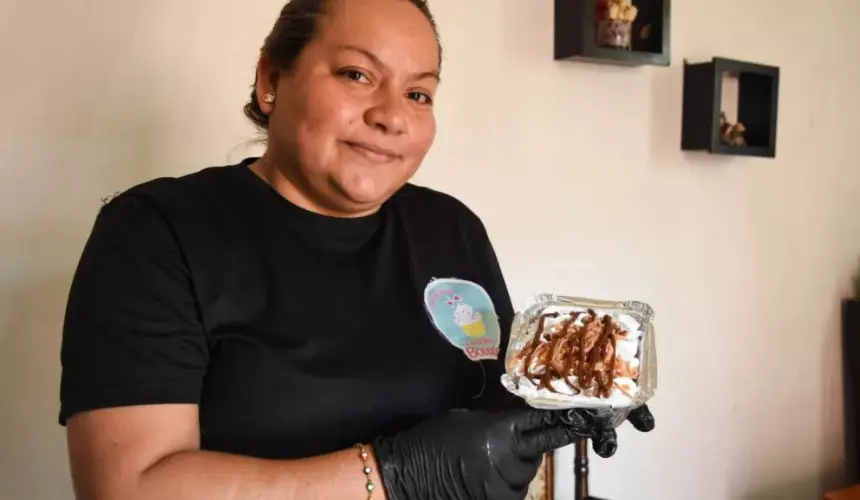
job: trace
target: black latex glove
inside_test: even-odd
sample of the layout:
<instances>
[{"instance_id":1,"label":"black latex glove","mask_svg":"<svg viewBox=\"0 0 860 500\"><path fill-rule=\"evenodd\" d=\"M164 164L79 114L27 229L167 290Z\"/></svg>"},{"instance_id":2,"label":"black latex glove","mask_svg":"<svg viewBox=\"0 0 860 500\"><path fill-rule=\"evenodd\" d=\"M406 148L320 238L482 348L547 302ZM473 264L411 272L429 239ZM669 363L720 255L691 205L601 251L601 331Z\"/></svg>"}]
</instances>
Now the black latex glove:
<instances>
[{"instance_id":1,"label":"black latex glove","mask_svg":"<svg viewBox=\"0 0 860 500\"><path fill-rule=\"evenodd\" d=\"M515 409L502 411L451 411L392 437L380 438L373 443L373 449L389 500L523 500L529 484L534 479L544 454L582 439L595 437L586 420L577 413Z\"/></svg>"},{"instance_id":2,"label":"black latex glove","mask_svg":"<svg viewBox=\"0 0 860 500\"><path fill-rule=\"evenodd\" d=\"M581 422L584 418L587 437L591 439L593 449L597 455L603 458L610 458L617 451L617 435L614 427L610 426L606 420L594 416L591 411L583 409L553 412L563 422L572 423L572 419L577 418ZM655 428L655 420L647 405L643 405L631 411L626 418L639 432L649 432ZM503 408L512 408L525 409L529 408L523 399L507 394L502 397L500 405Z\"/></svg>"},{"instance_id":3,"label":"black latex glove","mask_svg":"<svg viewBox=\"0 0 860 500\"><path fill-rule=\"evenodd\" d=\"M587 423L587 427L593 429L592 447L596 454L603 458L611 457L617 449L617 435L615 429L605 427L603 422L598 419L592 418L590 413L587 411L577 411ZM641 432L650 432L655 426L655 420L647 405L643 405L633 410L625 419L632 424L634 428Z\"/></svg>"}]
</instances>

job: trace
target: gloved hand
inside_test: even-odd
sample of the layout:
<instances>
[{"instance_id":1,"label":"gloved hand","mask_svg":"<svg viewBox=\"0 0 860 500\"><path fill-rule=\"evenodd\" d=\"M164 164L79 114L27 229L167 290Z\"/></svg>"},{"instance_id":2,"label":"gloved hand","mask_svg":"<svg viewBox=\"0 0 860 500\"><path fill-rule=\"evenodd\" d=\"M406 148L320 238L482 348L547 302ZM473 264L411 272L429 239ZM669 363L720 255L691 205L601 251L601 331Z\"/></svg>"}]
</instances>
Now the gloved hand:
<instances>
[{"instance_id":1,"label":"gloved hand","mask_svg":"<svg viewBox=\"0 0 860 500\"><path fill-rule=\"evenodd\" d=\"M572 423L572 419L577 418L584 421L588 436L583 436L591 439L593 449L597 455L603 458L610 458L617 451L617 435L614 427L610 426L606 420L594 416L591 411L584 409L560 411L553 412L556 418L563 422ZM630 412L626 418L639 432L649 432L655 428L655 420L646 403ZM506 392L496 404L499 408L514 409L526 409L530 408L522 398L513 396Z\"/></svg>"},{"instance_id":2,"label":"gloved hand","mask_svg":"<svg viewBox=\"0 0 860 500\"><path fill-rule=\"evenodd\" d=\"M611 457L617 449L617 435L615 429L610 427L606 427L603 422L598 419L593 418L587 411L579 411L575 410L586 422L586 426L593 430L592 447L596 454L603 458ZM650 432L655 426L655 420L647 405L643 405L633 410L625 419L632 424L634 428L641 432Z\"/></svg>"},{"instance_id":3,"label":"gloved hand","mask_svg":"<svg viewBox=\"0 0 860 500\"><path fill-rule=\"evenodd\" d=\"M534 479L544 454L584 438L597 437L586 420L577 412L559 412L528 409L513 409L501 411L451 411L392 437L377 438L373 443L373 449L389 500L431 499L436 500L523 500L530 482Z\"/></svg>"}]
</instances>

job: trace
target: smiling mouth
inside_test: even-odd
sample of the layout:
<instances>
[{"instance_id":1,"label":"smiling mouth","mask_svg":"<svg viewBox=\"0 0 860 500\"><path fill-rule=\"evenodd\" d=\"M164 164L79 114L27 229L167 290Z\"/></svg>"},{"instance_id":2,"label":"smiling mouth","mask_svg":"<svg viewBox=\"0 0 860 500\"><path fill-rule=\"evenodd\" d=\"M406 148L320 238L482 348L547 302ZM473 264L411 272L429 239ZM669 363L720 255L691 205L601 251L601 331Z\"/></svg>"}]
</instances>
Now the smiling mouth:
<instances>
[{"instance_id":1,"label":"smiling mouth","mask_svg":"<svg viewBox=\"0 0 860 500\"><path fill-rule=\"evenodd\" d=\"M400 156L393 152L373 145L351 142L346 142L344 143L354 151L360 154L372 162L379 163L389 162L398 158Z\"/></svg>"}]
</instances>

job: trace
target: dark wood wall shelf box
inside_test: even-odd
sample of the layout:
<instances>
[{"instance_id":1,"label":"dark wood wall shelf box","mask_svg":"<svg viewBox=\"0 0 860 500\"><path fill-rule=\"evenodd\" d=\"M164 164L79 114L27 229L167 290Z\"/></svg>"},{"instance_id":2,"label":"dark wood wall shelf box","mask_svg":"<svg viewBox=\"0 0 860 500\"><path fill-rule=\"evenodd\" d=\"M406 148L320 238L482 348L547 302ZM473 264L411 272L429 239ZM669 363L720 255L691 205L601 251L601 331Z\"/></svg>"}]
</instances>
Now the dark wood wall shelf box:
<instances>
[{"instance_id":1,"label":"dark wood wall shelf box","mask_svg":"<svg viewBox=\"0 0 860 500\"><path fill-rule=\"evenodd\" d=\"M681 149L687 151L706 151L713 154L752 156L774 158L776 153L776 141L780 69L776 67L717 57L713 61L693 64L685 62L684 69ZM741 146L730 145L722 140L720 126L723 78L724 74L739 79L737 121L743 124L746 144Z\"/></svg>"},{"instance_id":2,"label":"dark wood wall shelf box","mask_svg":"<svg viewBox=\"0 0 860 500\"><path fill-rule=\"evenodd\" d=\"M570 60L630 66L652 65L661 66L670 66L670 0L633 0L633 4L638 10L638 14L632 25L629 48L625 49L604 46L598 43L598 3L602 0L554 0L554 60Z\"/></svg>"}]
</instances>

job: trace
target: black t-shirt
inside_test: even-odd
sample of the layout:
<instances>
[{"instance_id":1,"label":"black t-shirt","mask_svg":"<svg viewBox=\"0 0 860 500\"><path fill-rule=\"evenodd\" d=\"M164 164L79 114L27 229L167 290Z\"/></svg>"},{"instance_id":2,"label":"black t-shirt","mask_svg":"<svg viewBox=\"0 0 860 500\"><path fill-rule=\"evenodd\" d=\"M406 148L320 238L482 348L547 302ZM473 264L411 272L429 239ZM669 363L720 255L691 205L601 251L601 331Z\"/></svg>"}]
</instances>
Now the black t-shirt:
<instances>
[{"instance_id":1,"label":"black t-shirt","mask_svg":"<svg viewBox=\"0 0 860 500\"><path fill-rule=\"evenodd\" d=\"M212 167L179 178L162 178L143 183L113 198L101 208L71 286L63 332L60 424L77 412L100 408L157 403L198 403L202 448L268 458L297 458L338 450L380 435L394 433L447 409L498 406L505 396L499 381L513 310L497 260L481 220L454 197L410 184L400 190L374 215L352 219L332 218L309 212L287 201L249 169L251 158L236 165ZM483 319L461 303L469 299L456 289L434 290L435 311L425 302L425 288L436 279L456 278L480 285L492 301L501 327L498 359L472 360L452 342L451 325L457 325L478 348L470 353L492 353L492 310L483 309ZM436 321L448 334L447 339L434 323L449 305L451 318Z\"/></svg>"}]
</instances>

